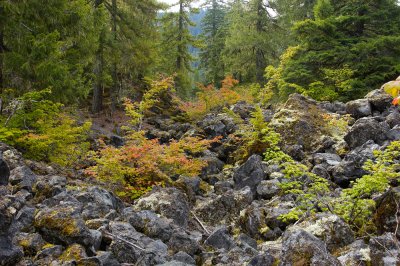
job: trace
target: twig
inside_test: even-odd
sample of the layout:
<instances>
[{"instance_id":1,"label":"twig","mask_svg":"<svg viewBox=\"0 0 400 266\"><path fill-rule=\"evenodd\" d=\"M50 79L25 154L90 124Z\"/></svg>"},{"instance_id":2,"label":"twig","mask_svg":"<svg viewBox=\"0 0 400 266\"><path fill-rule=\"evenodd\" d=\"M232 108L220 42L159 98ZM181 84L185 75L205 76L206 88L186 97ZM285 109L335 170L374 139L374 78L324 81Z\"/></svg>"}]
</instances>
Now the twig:
<instances>
[{"instance_id":1,"label":"twig","mask_svg":"<svg viewBox=\"0 0 400 266\"><path fill-rule=\"evenodd\" d=\"M397 207L395 216L396 220L396 224L397 222L396 227L395 232L394 232L396 237L397 237L397 233L399 228L400 221L399 216L399 210L400 210L398 201L395 199L394 199L396 206Z\"/></svg>"},{"instance_id":2,"label":"twig","mask_svg":"<svg viewBox=\"0 0 400 266\"><path fill-rule=\"evenodd\" d=\"M146 251L146 250L138 245L126 240L127 239L124 239L116 235L112 234L108 232L103 232L107 235L115 238L138 249L142 251Z\"/></svg>"},{"instance_id":3,"label":"twig","mask_svg":"<svg viewBox=\"0 0 400 266\"><path fill-rule=\"evenodd\" d=\"M202 228L206 233L207 234L209 235L210 233L203 224L198 218L192 210L191 213L195 219L200 225Z\"/></svg>"}]
</instances>

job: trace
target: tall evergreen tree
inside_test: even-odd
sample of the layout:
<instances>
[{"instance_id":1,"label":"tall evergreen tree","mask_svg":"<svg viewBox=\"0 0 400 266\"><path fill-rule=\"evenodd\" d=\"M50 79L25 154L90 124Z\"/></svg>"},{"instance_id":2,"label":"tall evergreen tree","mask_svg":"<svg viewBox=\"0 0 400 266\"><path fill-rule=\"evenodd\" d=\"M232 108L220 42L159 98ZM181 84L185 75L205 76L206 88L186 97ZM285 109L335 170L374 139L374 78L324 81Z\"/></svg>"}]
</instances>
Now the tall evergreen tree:
<instances>
[{"instance_id":1,"label":"tall evergreen tree","mask_svg":"<svg viewBox=\"0 0 400 266\"><path fill-rule=\"evenodd\" d=\"M197 48L200 47L199 41L190 33L189 27L195 25L190 18L190 12L197 12L192 7L193 0L179 0L179 12L170 12L163 14L161 21L162 26L161 35L162 33L161 47L163 60L162 63L162 70L168 74L176 74L175 82L179 95L185 97L189 97L191 93L190 91L191 87L189 76L189 73L193 71L191 65L195 58L190 54L189 49L190 46Z\"/></svg>"},{"instance_id":2,"label":"tall evergreen tree","mask_svg":"<svg viewBox=\"0 0 400 266\"><path fill-rule=\"evenodd\" d=\"M271 16L268 3L261 0L250 0L247 4L239 0L233 3L231 10L228 15L229 24L229 28L226 40L224 54L224 61L226 65L226 72L233 74L242 81L264 83L264 71L267 64L273 64L278 58L279 54L279 44L274 39L274 35L277 33L275 19Z\"/></svg>"},{"instance_id":3,"label":"tall evergreen tree","mask_svg":"<svg viewBox=\"0 0 400 266\"><path fill-rule=\"evenodd\" d=\"M205 79L207 83L212 83L219 87L221 80L223 80L225 74L224 72L225 68L223 62L222 53L225 46L225 41L227 28L227 24L225 20L226 9L220 0L209 0L204 5L207 10L205 15L202 20L201 26L202 32L202 40L204 44L200 52L200 67L205 70Z\"/></svg>"},{"instance_id":4,"label":"tall evergreen tree","mask_svg":"<svg viewBox=\"0 0 400 266\"><path fill-rule=\"evenodd\" d=\"M370 90L379 87L384 81L393 79L399 75L400 69L400 8L395 0L388 0L366 1L358 0L354 1L318 0L314 10L315 19L310 19L297 23L294 30L300 45L295 48L290 48L291 55L285 58L285 67L281 68L281 73L275 76L280 78L280 82L276 82L278 89L283 96L296 91L305 93L317 99L331 100L335 99L348 100L362 96Z\"/></svg>"},{"instance_id":5,"label":"tall evergreen tree","mask_svg":"<svg viewBox=\"0 0 400 266\"><path fill-rule=\"evenodd\" d=\"M0 17L1 74L2 88L13 88L14 94L19 95L29 90L51 88L53 100L66 102L73 102L86 96L89 91L90 75L86 70L92 63L94 48L96 44L92 10L90 4L83 0L54 0L45 4L39 0L31 0L27 1L0 1Z\"/></svg>"}]
</instances>

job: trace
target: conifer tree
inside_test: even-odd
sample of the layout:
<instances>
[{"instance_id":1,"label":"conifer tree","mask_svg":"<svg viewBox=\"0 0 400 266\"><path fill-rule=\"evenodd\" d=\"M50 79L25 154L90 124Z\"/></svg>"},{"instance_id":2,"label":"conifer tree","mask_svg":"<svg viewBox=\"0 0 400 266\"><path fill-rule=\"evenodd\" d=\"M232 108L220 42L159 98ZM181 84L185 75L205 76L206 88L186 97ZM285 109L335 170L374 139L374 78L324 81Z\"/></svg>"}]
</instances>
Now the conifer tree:
<instances>
[{"instance_id":1,"label":"conifer tree","mask_svg":"<svg viewBox=\"0 0 400 266\"><path fill-rule=\"evenodd\" d=\"M361 97L371 90L377 88L387 80L391 80L398 76L400 71L400 6L393 0L363 1L362 0L348 1L318 0L314 10L314 19L307 19L295 25L294 30L299 46L294 49L290 48L293 52L290 57L285 57L285 67L281 69L281 73L275 77L279 76L278 89L282 97L294 92L301 92L321 100L348 100Z\"/></svg>"},{"instance_id":2,"label":"conifer tree","mask_svg":"<svg viewBox=\"0 0 400 266\"><path fill-rule=\"evenodd\" d=\"M252 0L247 3L239 1L235 1L232 6L231 10L228 15L229 24L229 28L226 40L224 52L224 60L226 67L226 72L233 74L242 81L264 83L264 71L266 66L275 62L279 55L279 44L273 39L276 32L276 24L270 13L268 4L261 0Z\"/></svg>"},{"instance_id":3,"label":"conifer tree","mask_svg":"<svg viewBox=\"0 0 400 266\"><path fill-rule=\"evenodd\" d=\"M223 79L225 74L224 71L225 68L223 63L222 54L225 44L225 40L227 28L227 24L225 20L226 9L220 0L209 0L204 5L207 9L206 14L203 18L201 26L202 30L202 40L205 45L201 48L200 57L201 62L200 67L205 70L205 79L207 83L212 83L219 87L220 83Z\"/></svg>"},{"instance_id":4,"label":"conifer tree","mask_svg":"<svg viewBox=\"0 0 400 266\"><path fill-rule=\"evenodd\" d=\"M191 86L189 77L189 73L193 71L191 65L195 58L190 54L189 49L190 46L197 48L200 48L200 43L190 32L189 27L195 25L190 18L190 12L198 12L192 6L193 0L179 0L179 12L170 12L163 14L161 21L162 27L161 33L162 37L160 46L162 51L162 71L168 74L176 74L175 83L178 94L183 97L189 97L191 93Z\"/></svg>"}]
</instances>

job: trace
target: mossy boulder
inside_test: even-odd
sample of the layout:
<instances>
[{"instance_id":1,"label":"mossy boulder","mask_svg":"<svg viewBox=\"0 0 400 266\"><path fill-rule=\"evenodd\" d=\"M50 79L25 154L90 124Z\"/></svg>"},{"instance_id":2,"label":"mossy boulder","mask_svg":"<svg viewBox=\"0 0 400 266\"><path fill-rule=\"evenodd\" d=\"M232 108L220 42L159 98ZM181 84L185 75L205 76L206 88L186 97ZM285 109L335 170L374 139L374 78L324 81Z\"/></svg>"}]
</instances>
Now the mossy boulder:
<instances>
[{"instance_id":1,"label":"mossy boulder","mask_svg":"<svg viewBox=\"0 0 400 266\"><path fill-rule=\"evenodd\" d=\"M49 242L61 243L69 245L76 243L82 244L86 247L90 247L93 243L93 237L89 230L80 216L81 209L79 205L68 204L70 205L61 205L50 208L45 208L39 211L35 216L34 226L35 226Z\"/></svg>"}]
</instances>

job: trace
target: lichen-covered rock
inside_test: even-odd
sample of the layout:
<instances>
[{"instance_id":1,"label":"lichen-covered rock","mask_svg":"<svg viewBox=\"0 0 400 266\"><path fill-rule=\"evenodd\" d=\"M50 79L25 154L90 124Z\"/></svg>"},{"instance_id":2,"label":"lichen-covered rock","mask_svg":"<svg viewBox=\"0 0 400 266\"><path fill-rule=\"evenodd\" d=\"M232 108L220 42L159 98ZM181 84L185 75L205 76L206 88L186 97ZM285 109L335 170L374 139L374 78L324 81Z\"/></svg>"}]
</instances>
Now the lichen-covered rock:
<instances>
[{"instance_id":1,"label":"lichen-covered rock","mask_svg":"<svg viewBox=\"0 0 400 266\"><path fill-rule=\"evenodd\" d=\"M368 93L365 97L370 103L371 104L372 110L376 110L380 112L384 111L391 106L391 101L392 103L393 98L382 89L377 89Z\"/></svg>"},{"instance_id":2,"label":"lichen-covered rock","mask_svg":"<svg viewBox=\"0 0 400 266\"><path fill-rule=\"evenodd\" d=\"M237 126L235 124L233 119L226 114L209 114L204 117L204 119L198 122L197 125L204 133L208 138L213 138L218 136L227 137L227 136L235 131Z\"/></svg>"},{"instance_id":3,"label":"lichen-covered rock","mask_svg":"<svg viewBox=\"0 0 400 266\"><path fill-rule=\"evenodd\" d=\"M265 180L261 181L259 185L258 184L257 189L256 191L259 198L267 200L270 199L275 196L280 192L280 184L279 180L275 179L271 179L273 180Z\"/></svg>"},{"instance_id":4,"label":"lichen-covered rock","mask_svg":"<svg viewBox=\"0 0 400 266\"><path fill-rule=\"evenodd\" d=\"M13 148L2 142L0 142L0 153L2 154L2 158L8 165L10 169L11 170L19 166L24 165L24 160L21 153L19 152L14 148Z\"/></svg>"},{"instance_id":5,"label":"lichen-covered rock","mask_svg":"<svg viewBox=\"0 0 400 266\"><path fill-rule=\"evenodd\" d=\"M56 176L52 175L54 176L40 176L35 184L34 183L33 190L36 198L42 197L45 198L49 198L54 196L66 190L65 189L65 188L67 181L66 177L60 176Z\"/></svg>"},{"instance_id":6,"label":"lichen-covered rock","mask_svg":"<svg viewBox=\"0 0 400 266\"><path fill-rule=\"evenodd\" d=\"M352 115L353 117L357 119L368 116L372 114L372 110L371 105L368 99L357 99L359 100L354 100L347 103L346 104L346 111L347 113Z\"/></svg>"},{"instance_id":7,"label":"lichen-covered rock","mask_svg":"<svg viewBox=\"0 0 400 266\"><path fill-rule=\"evenodd\" d=\"M180 251L175 254L174 254L173 258L176 262L177 261L191 265L195 265L196 263L196 262L193 257L192 257L186 253L181 251Z\"/></svg>"},{"instance_id":8,"label":"lichen-covered rock","mask_svg":"<svg viewBox=\"0 0 400 266\"><path fill-rule=\"evenodd\" d=\"M344 248L340 252L338 258L342 265L353 265L366 266L371 265L371 261L370 250L369 246L362 240L357 240Z\"/></svg>"},{"instance_id":9,"label":"lichen-covered rock","mask_svg":"<svg viewBox=\"0 0 400 266\"><path fill-rule=\"evenodd\" d=\"M400 187L394 187L385 193L376 200L376 210L374 216L374 222L377 228L379 233L381 234L385 232L397 232L397 236L400 240L400 229L397 231L398 224L400 220L400 212L399 208L400 204Z\"/></svg>"},{"instance_id":10,"label":"lichen-covered rock","mask_svg":"<svg viewBox=\"0 0 400 266\"><path fill-rule=\"evenodd\" d=\"M37 252L41 250L44 245L46 244L41 235L37 233L31 233L33 234L25 233L20 233L14 238L14 242L16 242L19 246L23 248L24 254L26 256L35 256Z\"/></svg>"},{"instance_id":11,"label":"lichen-covered rock","mask_svg":"<svg viewBox=\"0 0 400 266\"><path fill-rule=\"evenodd\" d=\"M84 220L94 219L98 218L102 218L106 216L110 211L122 209L123 205L120 199L114 196L114 194L102 188L94 186L95 187L90 187L86 190L76 195L76 199L83 205L82 216Z\"/></svg>"},{"instance_id":12,"label":"lichen-covered rock","mask_svg":"<svg viewBox=\"0 0 400 266\"><path fill-rule=\"evenodd\" d=\"M182 192L175 188L155 188L151 193L139 199L134 206L135 210L151 210L165 217L172 219L178 226L186 227L188 223L189 215L189 204L186 197Z\"/></svg>"},{"instance_id":13,"label":"lichen-covered rock","mask_svg":"<svg viewBox=\"0 0 400 266\"><path fill-rule=\"evenodd\" d=\"M69 245L76 243L84 245L86 247L91 247L93 244L93 239L92 235L81 217L82 208L78 205L67 203L49 208L42 208L35 216L34 225L44 236L47 241L55 243L61 243Z\"/></svg>"},{"instance_id":14,"label":"lichen-covered rock","mask_svg":"<svg viewBox=\"0 0 400 266\"><path fill-rule=\"evenodd\" d=\"M363 168L364 163L369 159L373 159L374 157L373 150L379 150L381 147L372 141L369 141L361 146L356 148L346 155L344 159L337 165L332 168L333 181L337 184L342 187L348 187L351 181L363 176L366 172Z\"/></svg>"},{"instance_id":15,"label":"lichen-covered rock","mask_svg":"<svg viewBox=\"0 0 400 266\"><path fill-rule=\"evenodd\" d=\"M145 234L150 237L159 239L165 242L169 240L172 235L174 230L173 221L164 217L160 217L155 213L151 211L145 210L146 211L141 211L133 213L128 219L129 223L137 230Z\"/></svg>"},{"instance_id":16,"label":"lichen-covered rock","mask_svg":"<svg viewBox=\"0 0 400 266\"><path fill-rule=\"evenodd\" d=\"M302 229L312 234L323 241L326 245L328 251L332 252L347 245L348 245L354 241L354 234L351 229L349 225L345 223L345 221L336 215L327 213L321 213L312 218L300 223L293 227L287 230L292 231Z\"/></svg>"},{"instance_id":17,"label":"lichen-covered rock","mask_svg":"<svg viewBox=\"0 0 400 266\"><path fill-rule=\"evenodd\" d=\"M31 169L26 166L21 166L14 168L10 173L10 183L14 186L16 190L19 190L24 189L31 192L33 186L37 179L37 177L31 170Z\"/></svg>"},{"instance_id":18,"label":"lichen-covered rock","mask_svg":"<svg viewBox=\"0 0 400 266\"><path fill-rule=\"evenodd\" d=\"M262 157L258 155L252 155L248 160L235 171L233 177L235 184L235 188L240 189L246 186L250 187L253 192L255 192L259 183L267 177L266 172L266 167L263 163Z\"/></svg>"},{"instance_id":19,"label":"lichen-covered rock","mask_svg":"<svg viewBox=\"0 0 400 266\"><path fill-rule=\"evenodd\" d=\"M201 220L207 223L214 225L218 225L226 223L229 221L234 220L239 216L240 211L247 207L251 203L253 199L253 195L249 187L244 187L243 189L236 191L230 190L221 195L212 194L205 198L199 198L194 209L195 213L199 216Z\"/></svg>"},{"instance_id":20,"label":"lichen-covered rock","mask_svg":"<svg viewBox=\"0 0 400 266\"><path fill-rule=\"evenodd\" d=\"M224 249L228 251L234 247L235 246L235 242L234 242L232 237L230 236L226 227L222 226L214 230L207 239L206 238L205 244L214 248L215 249Z\"/></svg>"},{"instance_id":21,"label":"lichen-covered rock","mask_svg":"<svg viewBox=\"0 0 400 266\"><path fill-rule=\"evenodd\" d=\"M11 237L0 235L0 265L2 266L15 265L22 259L24 254L22 248L13 244L10 238Z\"/></svg>"},{"instance_id":22,"label":"lichen-covered rock","mask_svg":"<svg viewBox=\"0 0 400 266\"><path fill-rule=\"evenodd\" d=\"M276 265L274 257L272 256L268 253L263 253L265 254L260 254L252 258L247 265L248 266L271 266Z\"/></svg>"},{"instance_id":23,"label":"lichen-covered rock","mask_svg":"<svg viewBox=\"0 0 400 266\"><path fill-rule=\"evenodd\" d=\"M174 253L181 251L185 252L190 255L192 255L196 254L200 250L200 246L199 243L201 239L201 237L195 235L189 234L181 230L175 230L172 235L168 243L167 243L169 250L170 250Z\"/></svg>"},{"instance_id":24,"label":"lichen-covered rock","mask_svg":"<svg viewBox=\"0 0 400 266\"><path fill-rule=\"evenodd\" d=\"M251 117L251 113L255 111L255 107L253 105L249 104L244 101L240 101L235 104L231 106L230 110L232 110L235 114L239 115L242 119L248 119Z\"/></svg>"},{"instance_id":25,"label":"lichen-covered rock","mask_svg":"<svg viewBox=\"0 0 400 266\"><path fill-rule=\"evenodd\" d=\"M356 123L350 128L349 132L345 135L344 139L348 144L351 149L353 149L366 143L367 141L372 140L377 143L381 143L387 139L386 132L390 130L389 125L385 122L380 122L375 118L369 117L367 118L362 118L356 121Z\"/></svg>"},{"instance_id":26,"label":"lichen-covered rock","mask_svg":"<svg viewBox=\"0 0 400 266\"><path fill-rule=\"evenodd\" d=\"M342 114L346 113L346 105L343 103L338 101L332 102L325 101L323 102L318 103L318 106L332 113L335 113Z\"/></svg>"},{"instance_id":27,"label":"lichen-covered rock","mask_svg":"<svg viewBox=\"0 0 400 266\"><path fill-rule=\"evenodd\" d=\"M324 242L317 238L311 234L303 230L298 230L294 231L289 231L284 234L283 240L281 260L279 265L284 266L304 266L308 265L319 266L337 266L341 265L339 261L329 253Z\"/></svg>"},{"instance_id":28,"label":"lichen-covered rock","mask_svg":"<svg viewBox=\"0 0 400 266\"><path fill-rule=\"evenodd\" d=\"M400 265L400 242L393 233L388 233L388 232L380 236L371 238L369 243L371 258L371 265L376 265L389 266Z\"/></svg>"},{"instance_id":29,"label":"lichen-covered rock","mask_svg":"<svg viewBox=\"0 0 400 266\"><path fill-rule=\"evenodd\" d=\"M129 223L119 222L111 222L109 226L112 241L109 248L117 260L121 263L132 263L143 266L160 264L166 262L167 250L167 246L159 240L154 240L136 231Z\"/></svg>"}]
</instances>

